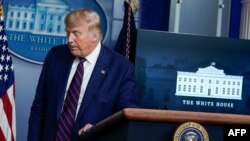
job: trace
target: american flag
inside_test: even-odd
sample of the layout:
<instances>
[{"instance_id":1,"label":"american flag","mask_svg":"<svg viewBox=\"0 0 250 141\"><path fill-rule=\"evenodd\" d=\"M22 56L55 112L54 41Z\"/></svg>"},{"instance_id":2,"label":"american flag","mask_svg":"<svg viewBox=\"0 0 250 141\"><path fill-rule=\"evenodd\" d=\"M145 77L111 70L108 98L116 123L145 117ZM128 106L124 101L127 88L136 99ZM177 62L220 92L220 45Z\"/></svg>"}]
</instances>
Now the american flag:
<instances>
[{"instance_id":1,"label":"american flag","mask_svg":"<svg viewBox=\"0 0 250 141\"><path fill-rule=\"evenodd\" d=\"M7 38L4 28L4 13L3 9L2 0L0 0L0 141L15 141L16 139L16 128L15 99L14 75L12 61L8 47Z\"/></svg>"}]
</instances>

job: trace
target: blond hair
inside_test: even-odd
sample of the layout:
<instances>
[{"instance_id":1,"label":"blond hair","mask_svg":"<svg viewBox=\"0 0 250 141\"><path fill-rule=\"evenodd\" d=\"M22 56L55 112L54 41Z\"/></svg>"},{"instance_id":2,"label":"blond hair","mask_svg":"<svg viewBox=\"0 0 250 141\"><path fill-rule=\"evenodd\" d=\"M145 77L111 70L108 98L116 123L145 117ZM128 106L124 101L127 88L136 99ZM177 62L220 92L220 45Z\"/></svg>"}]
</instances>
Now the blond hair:
<instances>
[{"instance_id":1,"label":"blond hair","mask_svg":"<svg viewBox=\"0 0 250 141\"><path fill-rule=\"evenodd\" d=\"M100 39L102 38L102 34L101 23L99 15L93 10L86 8L82 9L77 9L72 11L66 15L64 22L67 28L68 27L73 27L79 25L79 22L82 21L86 23L87 23L89 32L90 31L94 31L99 33L100 37Z\"/></svg>"}]
</instances>

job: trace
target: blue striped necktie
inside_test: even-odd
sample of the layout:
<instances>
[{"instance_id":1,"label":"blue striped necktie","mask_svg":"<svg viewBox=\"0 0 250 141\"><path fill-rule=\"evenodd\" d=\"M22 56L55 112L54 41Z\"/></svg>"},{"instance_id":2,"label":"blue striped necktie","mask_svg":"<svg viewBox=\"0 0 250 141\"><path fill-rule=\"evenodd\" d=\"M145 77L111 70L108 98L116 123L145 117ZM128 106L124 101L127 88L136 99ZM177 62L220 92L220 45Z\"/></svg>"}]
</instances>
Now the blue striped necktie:
<instances>
[{"instance_id":1,"label":"blue striped necktie","mask_svg":"<svg viewBox=\"0 0 250 141\"><path fill-rule=\"evenodd\" d=\"M56 141L71 141L73 128L74 128L77 106L78 101L80 93L83 76L84 70L83 64L86 60L85 58L81 58L78 65L75 73L68 90L66 98L64 104L62 112L60 118L58 122L57 128Z\"/></svg>"}]
</instances>

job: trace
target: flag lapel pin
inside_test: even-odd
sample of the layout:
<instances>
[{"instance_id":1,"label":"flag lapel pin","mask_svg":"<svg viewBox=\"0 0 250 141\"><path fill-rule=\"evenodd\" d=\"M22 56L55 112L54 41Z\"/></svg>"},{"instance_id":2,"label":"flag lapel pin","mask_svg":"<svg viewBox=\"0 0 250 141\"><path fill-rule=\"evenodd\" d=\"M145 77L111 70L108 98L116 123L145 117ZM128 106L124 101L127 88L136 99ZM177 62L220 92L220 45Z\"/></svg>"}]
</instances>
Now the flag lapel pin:
<instances>
[{"instance_id":1,"label":"flag lapel pin","mask_svg":"<svg viewBox=\"0 0 250 141\"><path fill-rule=\"evenodd\" d=\"M101 74L105 75L106 73L106 71L105 70L101 70Z\"/></svg>"}]
</instances>

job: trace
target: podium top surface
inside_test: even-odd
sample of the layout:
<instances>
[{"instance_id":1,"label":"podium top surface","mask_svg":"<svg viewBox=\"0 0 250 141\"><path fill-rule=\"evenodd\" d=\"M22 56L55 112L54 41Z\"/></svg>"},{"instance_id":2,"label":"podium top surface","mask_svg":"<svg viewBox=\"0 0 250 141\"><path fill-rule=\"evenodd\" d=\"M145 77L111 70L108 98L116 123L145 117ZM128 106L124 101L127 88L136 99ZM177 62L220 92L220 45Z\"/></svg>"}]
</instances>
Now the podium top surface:
<instances>
[{"instance_id":1,"label":"podium top surface","mask_svg":"<svg viewBox=\"0 0 250 141\"><path fill-rule=\"evenodd\" d=\"M116 113L102 121L97 124L96 127L105 126L112 124L118 123L122 121L131 121L152 122L164 122L181 123L190 121L197 122L203 124L222 124L226 125L230 124L237 125L250 125L250 115L231 114L219 113L198 112L188 111L165 110L148 109L128 108L123 110Z\"/></svg>"}]
</instances>

